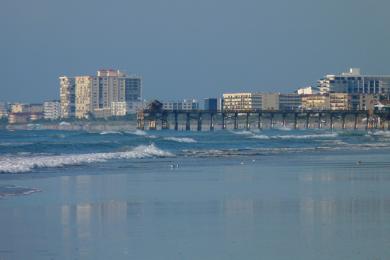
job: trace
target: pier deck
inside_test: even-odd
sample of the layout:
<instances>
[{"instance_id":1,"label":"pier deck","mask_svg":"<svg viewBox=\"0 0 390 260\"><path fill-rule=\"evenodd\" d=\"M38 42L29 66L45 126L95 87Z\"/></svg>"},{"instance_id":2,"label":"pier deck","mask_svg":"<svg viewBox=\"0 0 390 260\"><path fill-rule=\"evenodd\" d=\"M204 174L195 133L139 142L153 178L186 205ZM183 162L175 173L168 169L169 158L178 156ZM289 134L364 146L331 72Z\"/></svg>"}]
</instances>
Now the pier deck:
<instances>
[{"instance_id":1,"label":"pier deck","mask_svg":"<svg viewBox=\"0 0 390 260\"><path fill-rule=\"evenodd\" d=\"M290 127L294 129L305 128L327 128L332 129L336 128L343 129L383 129L387 126L390 130L390 112L386 111L377 111L370 113L366 110L359 110L355 111L345 110L324 110L318 111L312 110L286 111L264 110L233 111L187 110L163 110L145 109L137 112L137 125L138 129L144 129L155 130L159 129L190 130L194 128L198 131L207 130L213 131L217 126L221 129L227 129L274 128L275 126L286 127Z\"/></svg>"}]
</instances>

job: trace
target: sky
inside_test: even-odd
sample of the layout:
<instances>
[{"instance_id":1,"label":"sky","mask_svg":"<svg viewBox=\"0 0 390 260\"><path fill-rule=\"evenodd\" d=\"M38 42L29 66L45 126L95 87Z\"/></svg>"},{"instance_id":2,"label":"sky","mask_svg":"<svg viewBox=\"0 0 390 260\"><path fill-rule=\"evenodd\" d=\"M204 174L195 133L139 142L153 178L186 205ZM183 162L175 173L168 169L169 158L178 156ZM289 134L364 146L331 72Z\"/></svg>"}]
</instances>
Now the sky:
<instances>
[{"instance_id":1,"label":"sky","mask_svg":"<svg viewBox=\"0 0 390 260\"><path fill-rule=\"evenodd\" d=\"M51 99L59 99L59 76L94 75L98 69L111 68L142 75L144 82L144 98L172 99L217 97L226 92L252 91L257 92L291 92L300 87L315 84L324 74L333 74L345 71L350 67L360 67L365 74L390 74L390 15L390 1L386 0L186 0L33 0L2 0L0 10L0 101L38 102Z\"/></svg>"}]
</instances>

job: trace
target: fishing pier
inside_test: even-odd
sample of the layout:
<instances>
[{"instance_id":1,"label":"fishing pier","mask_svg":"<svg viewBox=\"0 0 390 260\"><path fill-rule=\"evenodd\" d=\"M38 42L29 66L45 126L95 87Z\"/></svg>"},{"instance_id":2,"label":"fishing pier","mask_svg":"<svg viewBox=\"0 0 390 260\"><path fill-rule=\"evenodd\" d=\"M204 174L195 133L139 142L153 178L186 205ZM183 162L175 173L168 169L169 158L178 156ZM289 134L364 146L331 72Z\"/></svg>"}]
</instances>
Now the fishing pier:
<instances>
[{"instance_id":1,"label":"fishing pier","mask_svg":"<svg viewBox=\"0 0 390 260\"><path fill-rule=\"evenodd\" d=\"M137 112L137 125L138 129L157 130L169 129L190 131L195 130L199 131L208 130L212 131L216 129L254 129L289 127L293 129L325 128L332 129L386 129L390 129L390 113L387 111L377 111L370 113L366 110L351 111L347 110L327 110L315 111L311 110L289 111L257 110L243 111L220 111L198 110L165 110L151 107Z\"/></svg>"}]
</instances>

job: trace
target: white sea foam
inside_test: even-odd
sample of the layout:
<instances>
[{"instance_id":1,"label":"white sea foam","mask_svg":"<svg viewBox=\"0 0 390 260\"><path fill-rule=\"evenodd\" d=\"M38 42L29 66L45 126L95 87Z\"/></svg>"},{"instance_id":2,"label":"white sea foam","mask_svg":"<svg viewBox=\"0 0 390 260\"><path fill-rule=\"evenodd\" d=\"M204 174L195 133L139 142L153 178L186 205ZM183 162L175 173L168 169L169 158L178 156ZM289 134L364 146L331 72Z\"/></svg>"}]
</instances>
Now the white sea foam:
<instances>
[{"instance_id":1,"label":"white sea foam","mask_svg":"<svg viewBox=\"0 0 390 260\"><path fill-rule=\"evenodd\" d=\"M270 137L266 135L254 135L252 136L251 137L251 138L258 139L264 139L262 140L270 139Z\"/></svg>"},{"instance_id":2,"label":"white sea foam","mask_svg":"<svg viewBox=\"0 0 390 260\"><path fill-rule=\"evenodd\" d=\"M169 157L174 155L172 153L162 150L152 144L147 146L143 145L137 147L129 151L122 152L100 153L78 154L67 155L43 156L35 156L31 157L21 156L10 156L0 157L0 173L15 173L28 172L35 168L42 168L61 167L73 165L77 165L100 162L104 162L113 159L132 159L156 157Z\"/></svg>"},{"instance_id":3,"label":"white sea foam","mask_svg":"<svg viewBox=\"0 0 390 260\"><path fill-rule=\"evenodd\" d=\"M231 132L238 135L252 135L253 133L253 132L245 130L241 131L229 131Z\"/></svg>"},{"instance_id":4,"label":"white sea foam","mask_svg":"<svg viewBox=\"0 0 390 260\"><path fill-rule=\"evenodd\" d=\"M147 133L146 132L142 130L137 129L134 131L127 131L124 133L128 134L140 136L147 136Z\"/></svg>"},{"instance_id":5,"label":"white sea foam","mask_svg":"<svg viewBox=\"0 0 390 260\"><path fill-rule=\"evenodd\" d=\"M276 130L285 131L292 131L292 128L291 128L284 126L279 126L275 127Z\"/></svg>"},{"instance_id":6,"label":"white sea foam","mask_svg":"<svg viewBox=\"0 0 390 260\"><path fill-rule=\"evenodd\" d=\"M99 134L101 135L112 135L117 134L122 135L122 133L117 131L104 131Z\"/></svg>"},{"instance_id":7,"label":"white sea foam","mask_svg":"<svg viewBox=\"0 0 390 260\"><path fill-rule=\"evenodd\" d=\"M173 141L183 143L194 143L198 142L196 140L192 138L184 137L178 138L180 137L166 137L162 139L169 141Z\"/></svg>"},{"instance_id":8,"label":"white sea foam","mask_svg":"<svg viewBox=\"0 0 390 260\"><path fill-rule=\"evenodd\" d=\"M318 134L300 135L276 135L271 137L271 138L282 139L309 139L326 138L334 138L338 136L338 134L336 133L328 133L326 134Z\"/></svg>"},{"instance_id":9,"label":"white sea foam","mask_svg":"<svg viewBox=\"0 0 390 260\"><path fill-rule=\"evenodd\" d=\"M369 132L370 135L379 136L386 137L390 137L390 131L384 131L380 130L382 131L377 131Z\"/></svg>"}]
</instances>

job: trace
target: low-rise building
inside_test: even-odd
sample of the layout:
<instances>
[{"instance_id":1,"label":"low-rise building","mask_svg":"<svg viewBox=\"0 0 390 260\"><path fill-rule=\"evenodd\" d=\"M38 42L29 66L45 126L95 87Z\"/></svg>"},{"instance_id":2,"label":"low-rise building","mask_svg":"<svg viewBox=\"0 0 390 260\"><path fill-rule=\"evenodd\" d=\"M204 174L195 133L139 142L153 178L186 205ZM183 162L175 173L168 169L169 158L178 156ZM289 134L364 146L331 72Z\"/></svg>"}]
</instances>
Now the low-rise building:
<instances>
[{"instance_id":1,"label":"low-rise building","mask_svg":"<svg viewBox=\"0 0 390 260\"><path fill-rule=\"evenodd\" d=\"M204 99L204 110L211 111L217 111L218 109L218 99L216 98L208 98Z\"/></svg>"},{"instance_id":2,"label":"low-rise building","mask_svg":"<svg viewBox=\"0 0 390 260\"><path fill-rule=\"evenodd\" d=\"M242 93L224 93L223 96L223 110L226 111L243 111L261 109L261 107L262 97L260 93L254 93L244 92Z\"/></svg>"},{"instance_id":3,"label":"low-rise building","mask_svg":"<svg viewBox=\"0 0 390 260\"><path fill-rule=\"evenodd\" d=\"M194 110L198 110L199 108L199 103L197 100L193 99L183 99L185 100L175 101L164 101L163 104L163 109L166 110L172 110L170 111L179 110L185 110L189 111Z\"/></svg>"},{"instance_id":4,"label":"low-rise building","mask_svg":"<svg viewBox=\"0 0 390 260\"><path fill-rule=\"evenodd\" d=\"M279 110L285 111L289 111L298 109L301 107L302 103L302 99L301 95L293 93L289 93L287 94L279 94Z\"/></svg>"},{"instance_id":5,"label":"low-rise building","mask_svg":"<svg viewBox=\"0 0 390 260\"><path fill-rule=\"evenodd\" d=\"M316 94L314 95L302 95L302 108L308 110L329 110L330 108L330 103L329 96L324 94Z\"/></svg>"},{"instance_id":6,"label":"low-rise building","mask_svg":"<svg viewBox=\"0 0 390 260\"><path fill-rule=\"evenodd\" d=\"M26 113L30 112L30 109L28 104L18 103L15 103L11 104L11 111L9 112L14 113Z\"/></svg>"},{"instance_id":7,"label":"low-rise building","mask_svg":"<svg viewBox=\"0 0 390 260\"><path fill-rule=\"evenodd\" d=\"M329 99L329 106L330 110L349 110L350 108L349 95L346 93L331 93L328 95Z\"/></svg>"},{"instance_id":8,"label":"low-rise building","mask_svg":"<svg viewBox=\"0 0 390 260\"><path fill-rule=\"evenodd\" d=\"M0 119L8 117L8 104L4 102L0 102Z\"/></svg>"},{"instance_id":9,"label":"low-rise building","mask_svg":"<svg viewBox=\"0 0 390 260\"><path fill-rule=\"evenodd\" d=\"M11 112L8 117L8 120L9 124L13 124L26 123L29 121L30 117L30 113L26 113L16 112L18 113Z\"/></svg>"},{"instance_id":10,"label":"low-rise building","mask_svg":"<svg viewBox=\"0 0 390 260\"><path fill-rule=\"evenodd\" d=\"M60 101L59 101L53 100L55 101L47 101L43 103L43 109L44 119L49 120L56 120L60 118L61 114L61 106Z\"/></svg>"}]
</instances>

